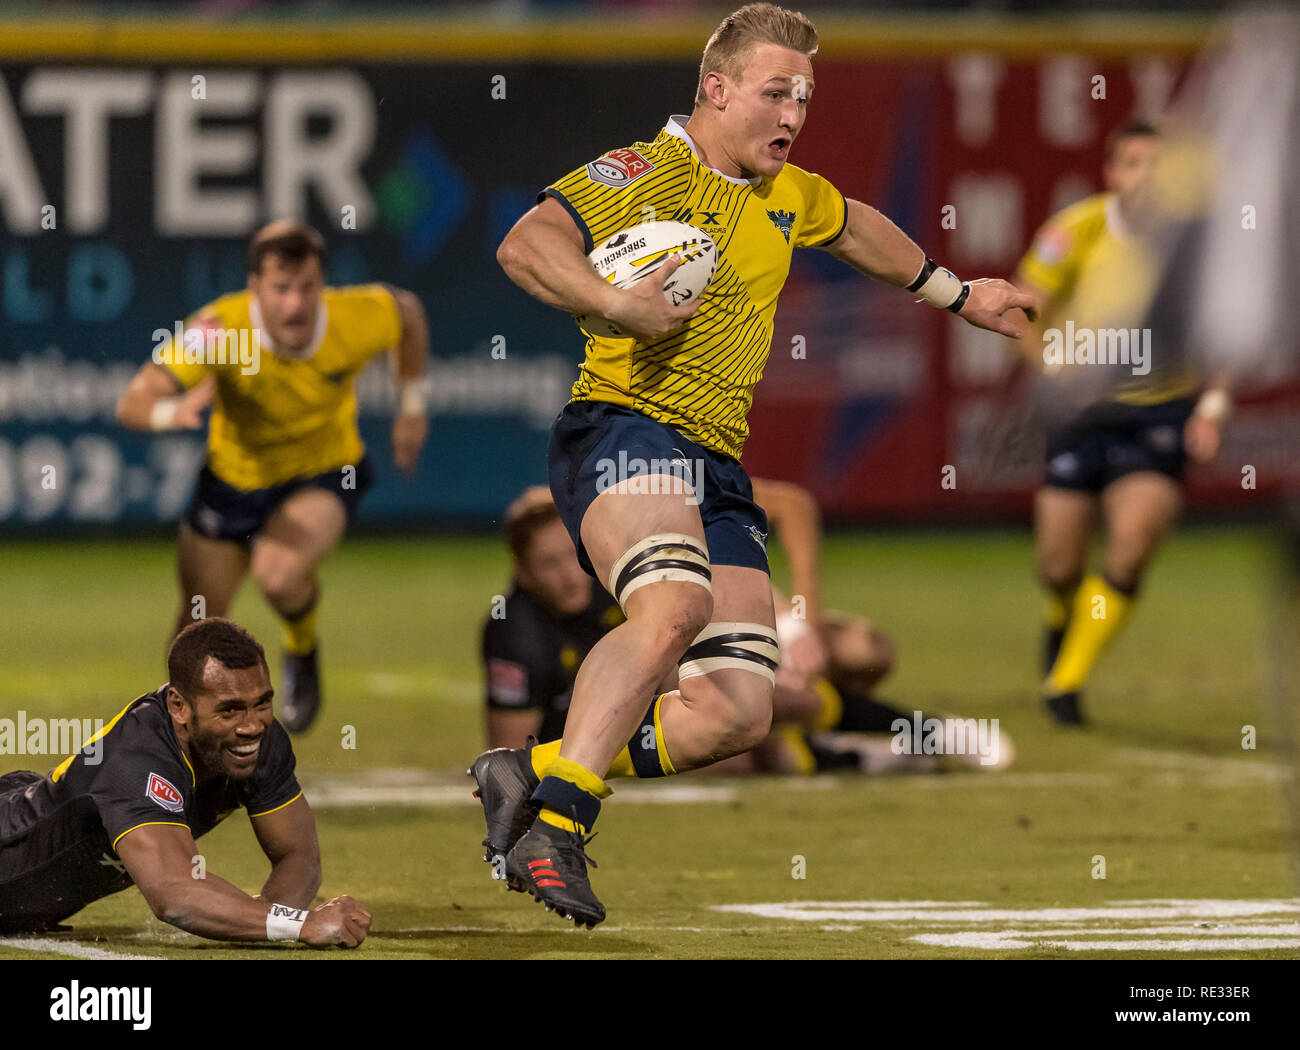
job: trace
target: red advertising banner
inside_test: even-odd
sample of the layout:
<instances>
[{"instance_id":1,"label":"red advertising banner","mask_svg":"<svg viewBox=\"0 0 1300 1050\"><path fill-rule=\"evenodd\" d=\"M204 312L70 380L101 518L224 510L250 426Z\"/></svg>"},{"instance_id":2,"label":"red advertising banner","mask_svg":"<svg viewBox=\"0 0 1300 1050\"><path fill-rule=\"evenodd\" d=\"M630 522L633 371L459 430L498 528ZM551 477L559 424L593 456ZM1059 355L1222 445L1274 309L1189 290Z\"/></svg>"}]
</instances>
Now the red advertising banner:
<instances>
[{"instance_id":1,"label":"red advertising banner","mask_svg":"<svg viewBox=\"0 0 1300 1050\"><path fill-rule=\"evenodd\" d=\"M758 391L745 460L750 474L799 480L813 490L829 514L842 517L899 518L1024 513L1043 470L1043 427L1029 401L1034 379L1010 342L860 276L816 252L800 254L782 299L768 372ZM1111 129L1135 117L1158 118L1188 67L1190 58L1161 54L1095 59L1064 44L1061 51L1028 58L967 51L927 60L817 62L815 95L793 162L829 177L845 194L878 207L939 261L964 277L1010 277L1041 224L1059 209L1101 189L1105 138ZM1300 381L1243 392L1216 462L1189 470L1191 502L1203 506L1257 505L1260 494L1278 494L1300 466Z\"/></svg>"}]
</instances>

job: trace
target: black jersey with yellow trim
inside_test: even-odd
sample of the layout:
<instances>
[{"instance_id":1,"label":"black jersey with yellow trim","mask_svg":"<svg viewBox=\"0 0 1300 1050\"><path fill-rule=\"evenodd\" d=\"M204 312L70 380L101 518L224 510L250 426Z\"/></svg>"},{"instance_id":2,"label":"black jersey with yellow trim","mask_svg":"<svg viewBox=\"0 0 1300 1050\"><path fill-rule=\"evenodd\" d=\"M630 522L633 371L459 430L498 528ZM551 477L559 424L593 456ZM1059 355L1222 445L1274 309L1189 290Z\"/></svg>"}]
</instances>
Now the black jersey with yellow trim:
<instances>
[{"instance_id":1,"label":"black jersey with yellow trim","mask_svg":"<svg viewBox=\"0 0 1300 1050\"><path fill-rule=\"evenodd\" d=\"M586 250L627 228L650 221L674 220L701 228L718 246L717 267L699 308L684 328L653 342L590 336L585 360L571 394L574 400L607 401L632 409L674 427L708 448L739 459L748 433L747 416L770 349L778 296L787 278L794 248L828 246L841 235L848 217L844 196L824 178L786 163L775 177L735 178L705 166L686 130L687 117L674 115L653 141L612 150L547 187L538 198L552 197L564 207L583 235Z\"/></svg>"},{"instance_id":2,"label":"black jersey with yellow trim","mask_svg":"<svg viewBox=\"0 0 1300 1050\"><path fill-rule=\"evenodd\" d=\"M490 710L505 711L533 710L542 712L542 723L537 735L542 743L561 737L578 669L589 651L609 631L625 620L617 604L603 588L593 586L591 600L584 609L573 615L560 615L517 585L507 594L502 617L488 617L482 630L482 654L485 677L486 705Z\"/></svg>"},{"instance_id":3,"label":"black jersey with yellow trim","mask_svg":"<svg viewBox=\"0 0 1300 1050\"><path fill-rule=\"evenodd\" d=\"M90 902L133 885L116 852L116 844L129 832L148 825L185 826L196 840L241 806L252 816L264 815L289 803L302 793L295 776L295 760L286 730L274 721L265 734L253 774L242 782L223 776L197 782L193 767L179 743L165 701L166 685L133 701L85 745L46 776L0 795L0 929L22 925L35 917L50 923L73 914Z\"/></svg>"}]
</instances>

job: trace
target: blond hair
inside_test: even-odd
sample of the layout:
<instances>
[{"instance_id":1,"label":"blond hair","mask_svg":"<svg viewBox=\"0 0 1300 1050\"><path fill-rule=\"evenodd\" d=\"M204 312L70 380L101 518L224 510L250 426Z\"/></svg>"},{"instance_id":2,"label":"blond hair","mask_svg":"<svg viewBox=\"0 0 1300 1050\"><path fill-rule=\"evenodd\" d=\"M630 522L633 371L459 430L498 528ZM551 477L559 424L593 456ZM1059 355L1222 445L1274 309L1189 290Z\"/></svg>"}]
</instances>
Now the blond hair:
<instances>
[{"instance_id":1,"label":"blond hair","mask_svg":"<svg viewBox=\"0 0 1300 1050\"><path fill-rule=\"evenodd\" d=\"M696 99L696 104L705 102L704 79L708 73L719 73L735 81L740 80L746 63L755 47L761 44L773 44L800 52L811 58L819 48L816 28L804 14L767 3L751 3L733 12L723 19L706 44L702 59Z\"/></svg>"}]
</instances>

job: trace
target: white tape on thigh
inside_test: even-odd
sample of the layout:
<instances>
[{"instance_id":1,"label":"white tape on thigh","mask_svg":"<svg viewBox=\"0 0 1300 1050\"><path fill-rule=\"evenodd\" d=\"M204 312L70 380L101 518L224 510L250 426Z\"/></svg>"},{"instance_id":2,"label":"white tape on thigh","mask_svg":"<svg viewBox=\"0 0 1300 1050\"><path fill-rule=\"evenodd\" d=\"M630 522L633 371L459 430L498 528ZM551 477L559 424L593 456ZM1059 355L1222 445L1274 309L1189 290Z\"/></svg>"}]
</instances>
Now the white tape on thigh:
<instances>
[{"instance_id":1,"label":"white tape on thigh","mask_svg":"<svg viewBox=\"0 0 1300 1050\"><path fill-rule=\"evenodd\" d=\"M624 608L628 596L639 588L650 584L668 581L689 582L702 586L711 593L711 572L707 550L701 541L684 534L658 534L647 538L634 545L613 565L608 580L608 589L620 606Z\"/></svg>"},{"instance_id":2,"label":"white tape on thigh","mask_svg":"<svg viewBox=\"0 0 1300 1050\"><path fill-rule=\"evenodd\" d=\"M781 660L775 630L760 623L712 622L698 635L679 662L678 680L707 674L724 669L737 669L759 674L774 684L776 668Z\"/></svg>"}]
</instances>

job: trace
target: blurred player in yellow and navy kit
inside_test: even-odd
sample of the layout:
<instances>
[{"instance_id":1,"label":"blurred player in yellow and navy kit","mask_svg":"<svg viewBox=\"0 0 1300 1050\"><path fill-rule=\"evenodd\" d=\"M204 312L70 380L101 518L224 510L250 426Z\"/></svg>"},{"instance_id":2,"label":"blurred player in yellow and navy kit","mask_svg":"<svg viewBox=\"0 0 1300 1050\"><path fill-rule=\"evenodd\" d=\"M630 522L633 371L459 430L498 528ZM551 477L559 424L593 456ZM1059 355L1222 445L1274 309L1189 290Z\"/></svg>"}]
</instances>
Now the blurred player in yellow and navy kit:
<instances>
[{"instance_id":1,"label":"blurred player in yellow and navy kit","mask_svg":"<svg viewBox=\"0 0 1300 1050\"><path fill-rule=\"evenodd\" d=\"M1036 568L1049 600L1044 656L1044 703L1060 724L1083 724L1080 691L1103 650L1126 623L1144 574L1161 540L1171 531L1182 505L1182 485L1187 457L1203 463L1216 455L1229 397L1221 385L1196 398L1201 382L1174 348L1156 346L1147 350L1146 372L1121 365L1105 396L1067 423L1048 432L1046 477L1035 498ZM1042 332L1137 325L1153 293L1157 272L1149 248L1135 230L1159 142L1155 128L1136 122L1117 128L1108 139L1104 172L1105 190L1065 209L1045 223L1018 269L1016 282L1037 298ZM1106 534L1101 572L1086 574L1089 547L1100 516Z\"/></svg>"},{"instance_id":2,"label":"blurred player in yellow and navy kit","mask_svg":"<svg viewBox=\"0 0 1300 1050\"><path fill-rule=\"evenodd\" d=\"M628 619L594 644L578 671L562 740L531 749L487 751L472 766L487 821L486 858L510 888L526 891L578 925L596 925L606 913L588 883L584 845L612 777L657 777L712 764L756 745L768 734L778 649L765 546L767 522L739 460L748 432L746 418L770 348L777 300L796 248L822 248L870 276L906 288L982 327L1017 336L1024 315L1002 316L1032 301L1002 280L966 284L939 266L877 210L845 198L828 181L787 163L812 95L816 29L804 16L769 4L750 4L725 18L705 47L693 113L671 118L653 140L610 151L552 184L504 239L497 256L507 274L531 296L573 314L607 318L629 338L590 338L571 400L556 420L550 444L550 488L583 567L605 585ZM715 275L700 299L674 306L663 291L681 259L670 259L651 277L624 291L599 279L586 256L593 246L651 218L691 223L709 234L720 249ZM656 689L676 667L678 689Z\"/></svg>"},{"instance_id":3,"label":"blurred player in yellow and navy kit","mask_svg":"<svg viewBox=\"0 0 1300 1050\"><path fill-rule=\"evenodd\" d=\"M325 244L319 232L297 221L279 220L258 231L249 247L247 288L222 297L196 311L185 322L182 347L162 340L131 382L118 407L118 421L136 430L200 429L204 407L213 402L207 458L179 536L180 607L174 633L196 618L224 615L248 571L284 624L284 697L279 717L292 732L305 731L320 707L316 622L319 604L318 565L340 539L373 475L357 426L354 379L377 352L390 350L399 387L399 407L393 428L394 460L400 469L411 472L427 432L427 414L418 385L428 359L427 321L418 299L410 292L378 284L333 288L324 285ZM233 352L240 339L257 353Z\"/></svg>"}]
</instances>

